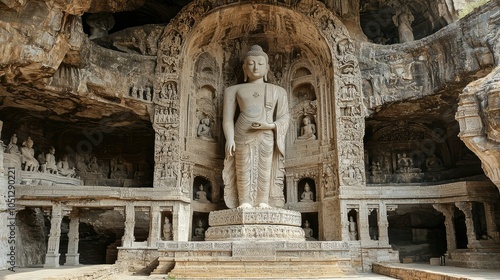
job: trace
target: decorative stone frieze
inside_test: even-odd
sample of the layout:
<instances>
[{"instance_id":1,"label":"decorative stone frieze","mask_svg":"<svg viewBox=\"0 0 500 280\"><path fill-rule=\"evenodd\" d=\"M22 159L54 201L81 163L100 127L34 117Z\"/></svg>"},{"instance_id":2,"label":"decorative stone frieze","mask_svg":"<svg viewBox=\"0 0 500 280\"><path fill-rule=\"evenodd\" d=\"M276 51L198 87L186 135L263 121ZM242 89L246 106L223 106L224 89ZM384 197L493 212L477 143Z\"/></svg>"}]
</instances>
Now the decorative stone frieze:
<instances>
[{"instance_id":1,"label":"decorative stone frieze","mask_svg":"<svg viewBox=\"0 0 500 280\"><path fill-rule=\"evenodd\" d=\"M265 224L298 226L301 226L301 215L299 212L276 208L251 208L247 209L243 208L234 208L234 209L215 211L210 213L209 218L209 225L212 227L216 226L235 225Z\"/></svg>"}]
</instances>

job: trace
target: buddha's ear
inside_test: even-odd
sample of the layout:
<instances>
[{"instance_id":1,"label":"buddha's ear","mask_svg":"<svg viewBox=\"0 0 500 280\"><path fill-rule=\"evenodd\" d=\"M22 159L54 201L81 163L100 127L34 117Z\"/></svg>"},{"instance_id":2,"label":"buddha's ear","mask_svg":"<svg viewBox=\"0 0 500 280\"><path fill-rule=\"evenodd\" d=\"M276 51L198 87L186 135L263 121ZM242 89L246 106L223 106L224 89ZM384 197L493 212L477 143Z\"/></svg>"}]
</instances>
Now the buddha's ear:
<instances>
[{"instance_id":1,"label":"buddha's ear","mask_svg":"<svg viewBox=\"0 0 500 280\"><path fill-rule=\"evenodd\" d=\"M264 77L264 82L267 82L268 81L268 77L266 73Z\"/></svg>"},{"instance_id":2,"label":"buddha's ear","mask_svg":"<svg viewBox=\"0 0 500 280\"><path fill-rule=\"evenodd\" d=\"M242 68L243 70L244 78L244 82L247 82L248 78L245 67L245 66L244 64Z\"/></svg>"}]
</instances>

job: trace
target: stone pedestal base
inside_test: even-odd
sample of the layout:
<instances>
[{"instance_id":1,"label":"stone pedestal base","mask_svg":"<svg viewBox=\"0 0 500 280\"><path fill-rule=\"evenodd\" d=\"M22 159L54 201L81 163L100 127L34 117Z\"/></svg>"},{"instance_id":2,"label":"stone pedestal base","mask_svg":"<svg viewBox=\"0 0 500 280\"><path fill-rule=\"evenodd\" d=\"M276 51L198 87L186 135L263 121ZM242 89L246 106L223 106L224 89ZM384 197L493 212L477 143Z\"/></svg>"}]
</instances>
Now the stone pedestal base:
<instances>
[{"instance_id":1,"label":"stone pedestal base","mask_svg":"<svg viewBox=\"0 0 500 280\"><path fill-rule=\"evenodd\" d=\"M301 216L300 212L276 208L236 208L232 209L211 212L209 216L209 223L210 227L205 233L205 240L210 241L253 240L272 240L295 241L305 241L304 232L301 227Z\"/></svg>"},{"instance_id":2,"label":"stone pedestal base","mask_svg":"<svg viewBox=\"0 0 500 280\"><path fill-rule=\"evenodd\" d=\"M79 265L79 254L66 254L66 260L65 265L74 266Z\"/></svg>"},{"instance_id":3,"label":"stone pedestal base","mask_svg":"<svg viewBox=\"0 0 500 280\"><path fill-rule=\"evenodd\" d=\"M167 273L171 277L178 279L272 279L306 279L345 277L353 277L357 274L352 265L351 254L348 242L332 241L307 242L263 241L258 242L244 241L209 241L203 242L159 242L158 257L159 264L155 273Z\"/></svg>"},{"instance_id":4,"label":"stone pedestal base","mask_svg":"<svg viewBox=\"0 0 500 280\"><path fill-rule=\"evenodd\" d=\"M45 260L44 268L57 268L61 265L59 265L59 260L60 254L58 253L56 254L47 254Z\"/></svg>"}]
</instances>

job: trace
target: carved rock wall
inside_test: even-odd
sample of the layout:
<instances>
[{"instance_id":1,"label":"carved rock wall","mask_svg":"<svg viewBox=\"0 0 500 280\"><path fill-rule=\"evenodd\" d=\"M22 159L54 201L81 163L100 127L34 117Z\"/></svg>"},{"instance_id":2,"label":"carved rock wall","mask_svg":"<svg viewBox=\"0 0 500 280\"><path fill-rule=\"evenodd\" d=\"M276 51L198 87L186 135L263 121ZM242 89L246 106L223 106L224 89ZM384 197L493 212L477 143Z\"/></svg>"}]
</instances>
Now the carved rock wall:
<instances>
[{"instance_id":1,"label":"carved rock wall","mask_svg":"<svg viewBox=\"0 0 500 280\"><path fill-rule=\"evenodd\" d=\"M500 22L497 12L500 7L497 1L492 1L478 9L478 11L466 17L457 23L451 24L433 35L410 43L387 46L365 43L359 45L360 66L363 78L364 103L370 114L388 104L398 101L416 99L439 93L450 92L459 92L466 84L479 77L483 77L494 67L498 60L498 50L499 46L498 33Z\"/></svg>"},{"instance_id":2,"label":"carved rock wall","mask_svg":"<svg viewBox=\"0 0 500 280\"><path fill-rule=\"evenodd\" d=\"M33 209L26 209L18 212L16 219L17 226L16 237L16 266L23 267L41 265L45 263L45 255L47 251L47 245L46 241L48 238L49 230L46 226L46 221L43 213L40 209L37 208Z\"/></svg>"}]
</instances>

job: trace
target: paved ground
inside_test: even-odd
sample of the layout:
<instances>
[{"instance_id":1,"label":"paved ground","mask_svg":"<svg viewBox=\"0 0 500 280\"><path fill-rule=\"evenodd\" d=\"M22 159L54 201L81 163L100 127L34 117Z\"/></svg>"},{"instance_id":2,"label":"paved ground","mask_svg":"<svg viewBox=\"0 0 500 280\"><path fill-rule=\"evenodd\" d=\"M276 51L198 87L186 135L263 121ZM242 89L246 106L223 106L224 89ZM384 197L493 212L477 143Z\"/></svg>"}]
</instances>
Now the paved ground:
<instances>
[{"instance_id":1,"label":"paved ground","mask_svg":"<svg viewBox=\"0 0 500 280\"><path fill-rule=\"evenodd\" d=\"M466 268L447 266L432 266L428 264L413 263L407 264L401 264L392 264L389 266L426 271L459 277L466 279L481 280L496 280L500 279L500 270L498 269L486 270L488 269L476 269Z\"/></svg>"},{"instance_id":2,"label":"paved ground","mask_svg":"<svg viewBox=\"0 0 500 280\"><path fill-rule=\"evenodd\" d=\"M0 279L5 280L37 280L41 279L60 280L72 280L78 278L75 276L89 275L102 275L102 273L108 271L111 265L84 265L75 267L62 267L55 269L31 268L24 268L16 269L16 273L5 270L0 270ZM461 277L465 279L482 280L496 280L500 279L500 270L470 269L446 266L431 266L427 264L398 264L390 265L406 268L434 272ZM121 274L110 276L103 276L94 279L117 280L143 280L147 279L152 280L161 279L165 279L164 276L158 277L150 277L142 275L134 275L125 272ZM354 277L349 277L346 279L381 280L388 280L392 278L371 273L357 275ZM339 278L328 278L331 279L341 279ZM302 278L302 280L307 280L307 278Z\"/></svg>"}]
</instances>

